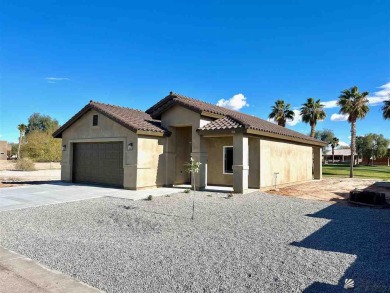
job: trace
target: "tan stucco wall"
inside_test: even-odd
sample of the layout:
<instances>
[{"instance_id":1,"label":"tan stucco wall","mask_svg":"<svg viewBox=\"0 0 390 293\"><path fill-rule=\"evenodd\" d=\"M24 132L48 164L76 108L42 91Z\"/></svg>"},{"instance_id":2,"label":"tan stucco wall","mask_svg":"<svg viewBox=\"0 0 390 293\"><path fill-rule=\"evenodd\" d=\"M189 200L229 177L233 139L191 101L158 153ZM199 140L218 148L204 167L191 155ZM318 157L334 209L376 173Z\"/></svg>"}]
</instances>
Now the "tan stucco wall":
<instances>
[{"instance_id":1,"label":"tan stucco wall","mask_svg":"<svg viewBox=\"0 0 390 293\"><path fill-rule=\"evenodd\" d=\"M166 185L172 185L177 183L176 176L177 175L176 166L181 166L184 160L179 157L177 158L177 149L183 147L182 143L175 130L181 127L191 127L191 155L195 161L198 161L202 163L200 167L200 172L196 174L197 187L202 187L206 184L207 154L207 145L206 140L200 137L196 130L202 126L213 120L201 116L200 114L180 106L174 106L162 114L161 119L162 125L170 130L172 134L167 140L167 148L165 153L165 157L167 164L167 168L171 171L167 173ZM176 163L176 159L180 160Z\"/></svg>"},{"instance_id":2,"label":"tan stucco wall","mask_svg":"<svg viewBox=\"0 0 390 293\"><path fill-rule=\"evenodd\" d=\"M124 157L124 187L133 189L136 188L137 172L137 135L129 130L103 115L99 114L95 111L92 110L88 112L62 133L62 144L66 146L66 151L63 150L61 174L61 179L65 181L72 181L72 143L79 142L117 141L123 141ZM92 117L95 113L99 115L99 126L92 126ZM131 151L127 151L127 146L131 141L135 148Z\"/></svg>"},{"instance_id":3,"label":"tan stucco wall","mask_svg":"<svg viewBox=\"0 0 390 293\"><path fill-rule=\"evenodd\" d=\"M7 160L7 141L0 141L0 160Z\"/></svg>"},{"instance_id":4,"label":"tan stucco wall","mask_svg":"<svg viewBox=\"0 0 390 293\"><path fill-rule=\"evenodd\" d=\"M260 188L260 139L258 138L249 138L249 175L248 182L249 188L253 188L256 189Z\"/></svg>"},{"instance_id":5,"label":"tan stucco wall","mask_svg":"<svg viewBox=\"0 0 390 293\"><path fill-rule=\"evenodd\" d=\"M233 174L223 174L223 163L224 159L223 154L223 146L233 146L233 137L217 137L215 138L207 138L208 142L208 170L207 183L211 185L223 185L232 186L233 182Z\"/></svg>"},{"instance_id":6,"label":"tan stucco wall","mask_svg":"<svg viewBox=\"0 0 390 293\"><path fill-rule=\"evenodd\" d=\"M161 186L165 185L165 175L167 171L163 154L166 141L166 137L155 138L157 137L143 136L138 136L138 152L137 175L137 189L141 188Z\"/></svg>"},{"instance_id":7,"label":"tan stucco wall","mask_svg":"<svg viewBox=\"0 0 390 293\"><path fill-rule=\"evenodd\" d=\"M312 147L290 143L265 139L260 139L260 183L261 187L268 187L273 185L273 175L275 172L279 172L277 179L277 184L282 184L312 180Z\"/></svg>"}]
</instances>

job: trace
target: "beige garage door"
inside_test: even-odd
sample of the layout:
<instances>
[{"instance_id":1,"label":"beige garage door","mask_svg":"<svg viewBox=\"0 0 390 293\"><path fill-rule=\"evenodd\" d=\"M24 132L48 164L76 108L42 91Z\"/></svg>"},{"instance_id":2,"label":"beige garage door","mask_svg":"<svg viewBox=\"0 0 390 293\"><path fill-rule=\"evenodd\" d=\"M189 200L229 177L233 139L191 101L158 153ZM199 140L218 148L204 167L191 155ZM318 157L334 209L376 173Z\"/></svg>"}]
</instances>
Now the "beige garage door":
<instances>
[{"instance_id":1,"label":"beige garage door","mask_svg":"<svg viewBox=\"0 0 390 293\"><path fill-rule=\"evenodd\" d=\"M123 142L95 142L93 143L73 143L73 182L102 184L123 187L123 178L124 174L123 165Z\"/></svg>"}]
</instances>

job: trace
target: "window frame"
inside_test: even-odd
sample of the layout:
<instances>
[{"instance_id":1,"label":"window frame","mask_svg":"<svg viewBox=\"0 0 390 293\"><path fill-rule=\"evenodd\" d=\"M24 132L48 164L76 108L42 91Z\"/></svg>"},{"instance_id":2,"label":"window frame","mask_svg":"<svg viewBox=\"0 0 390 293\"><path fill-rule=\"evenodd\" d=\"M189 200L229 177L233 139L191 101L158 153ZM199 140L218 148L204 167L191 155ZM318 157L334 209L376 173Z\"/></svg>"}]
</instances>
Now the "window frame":
<instances>
[{"instance_id":1,"label":"window frame","mask_svg":"<svg viewBox=\"0 0 390 293\"><path fill-rule=\"evenodd\" d=\"M99 126L99 115L97 114L93 114L92 121L92 126L95 127ZM94 124L95 120L95 116L96 118L96 125Z\"/></svg>"},{"instance_id":2,"label":"window frame","mask_svg":"<svg viewBox=\"0 0 390 293\"><path fill-rule=\"evenodd\" d=\"M225 158L226 150L227 148L231 148L233 153L234 151L234 150L233 146L223 146L223 155L222 153L223 159L223 174L226 175L233 175L233 169L232 167L232 172L225 172ZM233 168L233 163L232 166Z\"/></svg>"}]
</instances>

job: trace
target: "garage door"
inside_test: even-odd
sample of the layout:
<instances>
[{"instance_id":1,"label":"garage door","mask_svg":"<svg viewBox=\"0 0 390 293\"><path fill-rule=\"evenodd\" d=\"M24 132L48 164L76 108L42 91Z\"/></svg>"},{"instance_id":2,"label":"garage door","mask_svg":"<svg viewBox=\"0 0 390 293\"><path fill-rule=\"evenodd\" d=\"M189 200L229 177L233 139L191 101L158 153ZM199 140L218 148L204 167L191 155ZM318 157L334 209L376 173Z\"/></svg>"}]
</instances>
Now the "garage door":
<instances>
[{"instance_id":1,"label":"garage door","mask_svg":"<svg viewBox=\"0 0 390 293\"><path fill-rule=\"evenodd\" d=\"M123 178L124 174L123 169L123 142L95 142L93 143L73 143L73 182L102 184L123 187Z\"/></svg>"}]
</instances>

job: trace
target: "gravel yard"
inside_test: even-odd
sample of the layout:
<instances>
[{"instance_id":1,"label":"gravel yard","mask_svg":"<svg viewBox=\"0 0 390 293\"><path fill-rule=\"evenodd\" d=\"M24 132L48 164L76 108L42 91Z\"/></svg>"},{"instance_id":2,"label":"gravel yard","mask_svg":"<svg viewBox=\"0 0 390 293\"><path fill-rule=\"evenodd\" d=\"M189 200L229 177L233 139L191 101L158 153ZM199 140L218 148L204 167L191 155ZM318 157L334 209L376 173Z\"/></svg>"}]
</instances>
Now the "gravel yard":
<instances>
[{"instance_id":1,"label":"gravel yard","mask_svg":"<svg viewBox=\"0 0 390 293\"><path fill-rule=\"evenodd\" d=\"M355 279L355 292L390 292L390 229L390 210L384 210L349 207L322 202L255 193L226 198L226 194L204 193L197 194L195 220L190 221L191 197L187 194L156 198L151 201L132 201L114 198L102 198L0 213L0 244L38 261L51 268L66 273L102 290L111 292L341 292L345 278Z\"/></svg>"}]
</instances>

